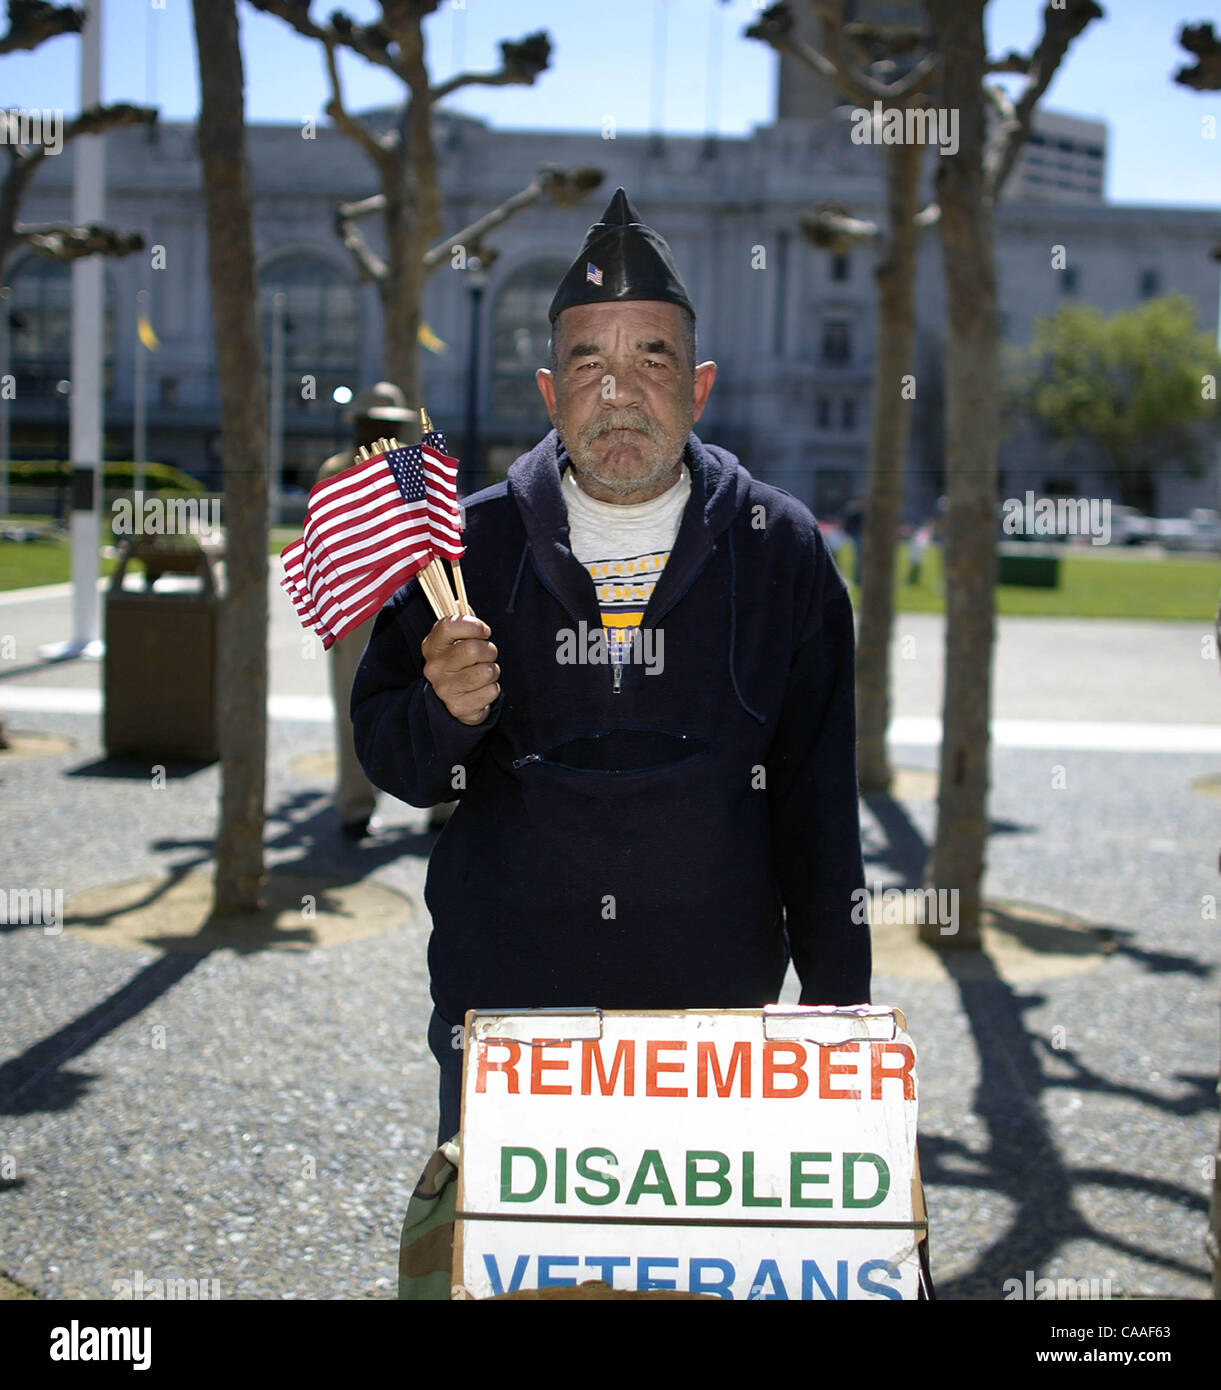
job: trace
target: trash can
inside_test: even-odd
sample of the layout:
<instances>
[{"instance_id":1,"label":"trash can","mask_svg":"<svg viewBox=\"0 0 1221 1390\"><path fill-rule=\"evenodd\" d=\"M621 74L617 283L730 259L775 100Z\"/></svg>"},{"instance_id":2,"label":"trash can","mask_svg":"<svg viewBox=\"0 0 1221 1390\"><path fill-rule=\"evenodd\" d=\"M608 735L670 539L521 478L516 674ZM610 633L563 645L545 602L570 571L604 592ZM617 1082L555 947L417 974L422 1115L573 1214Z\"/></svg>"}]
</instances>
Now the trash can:
<instances>
[{"instance_id":1,"label":"trash can","mask_svg":"<svg viewBox=\"0 0 1221 1390\"><path fill-rule=\"evenodd\" d=\"M1060 550L1028 543L1002 544L998 548L997 584L1005 585L1058 588L1060 579Z\"/></svg>"},{"instance_id":2,"label":"trash can","mask_svg":"<svg viewBox=\"0 0 1221 1390\"><path fill-rule=\"evenodd\" d=\"M219 600L210 557L194 538L176 538L176 544L153 538L142 538L120 545L120 559L105 597L105 632L103 738L107 756L153 760L215 761L219 755L217 671ZM123 588L124 576L133 558L146 566L144 591ZM167 575L193 575L199 582L193 587L154 587Z\"/></svg>"}]
</instances>

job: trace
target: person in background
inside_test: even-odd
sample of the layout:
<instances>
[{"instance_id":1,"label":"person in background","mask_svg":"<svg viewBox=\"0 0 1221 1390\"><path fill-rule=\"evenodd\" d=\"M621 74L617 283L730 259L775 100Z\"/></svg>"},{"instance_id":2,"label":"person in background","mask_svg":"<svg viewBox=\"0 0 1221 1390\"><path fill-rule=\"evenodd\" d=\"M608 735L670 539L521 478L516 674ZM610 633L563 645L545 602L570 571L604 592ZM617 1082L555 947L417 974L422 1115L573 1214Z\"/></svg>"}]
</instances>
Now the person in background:
<instances>
[{"instance_id":1,"label":"person in background","mask_svg":"<svg viewBox=\"0 0 1221 1390\"><path fill-rule=\"evenodd\" d=\"M337 776L334 799L344 837L354 840L363 839L379 825L374 814L378 792L363 771L356 755L349 704L353 678L373 625L372 618L343 639L335 642L330 652L330 673L335 725ZM356 464L358 448L371 446L379 437L403 435L413 439L418 431L418 413L408 407L403 391L389 382L380 382L358 394L343 417L353 427L351 448L328 457L318 470L317 481L324 480Z\"/></svg>"},{"instance_id":2,"label":"person in background","mask_svg":"<svg viewBox=\"0 0 1221 1390\"><path fill-rule=\"evenodd\" d=\"M920 581L923 556L931 538L932 524L926 521L913 531L908 543L908 564L907 585L918 585Z\"/></svg>"}]
</instances>

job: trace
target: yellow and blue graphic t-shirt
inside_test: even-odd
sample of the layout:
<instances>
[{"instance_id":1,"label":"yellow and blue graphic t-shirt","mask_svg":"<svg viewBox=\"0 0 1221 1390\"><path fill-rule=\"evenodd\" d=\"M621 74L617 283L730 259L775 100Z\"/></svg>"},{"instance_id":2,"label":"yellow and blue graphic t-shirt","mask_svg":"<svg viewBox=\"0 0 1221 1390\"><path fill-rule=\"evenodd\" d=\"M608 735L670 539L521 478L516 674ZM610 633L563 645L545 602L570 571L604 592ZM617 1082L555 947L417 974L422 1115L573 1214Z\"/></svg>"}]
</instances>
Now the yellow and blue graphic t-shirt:
<instances>
[{"instance_id":1,"label":"yellow and blue graphic t-shirt","mask_svg":"<svg viewBox=\"0 0 1221 1390\"><path fill-rule=\"evenodd\" d=\"M572 552L590 573L595 586L611 664L618 666L629 662L633 637L641 623L645 608L668 559L691 488L690 471L684 463L679 480L662 495L639 504L612 504L592 498L581 489L571 466L564 471L562 490L567 505Z\"/></svg>"}]
</instances>

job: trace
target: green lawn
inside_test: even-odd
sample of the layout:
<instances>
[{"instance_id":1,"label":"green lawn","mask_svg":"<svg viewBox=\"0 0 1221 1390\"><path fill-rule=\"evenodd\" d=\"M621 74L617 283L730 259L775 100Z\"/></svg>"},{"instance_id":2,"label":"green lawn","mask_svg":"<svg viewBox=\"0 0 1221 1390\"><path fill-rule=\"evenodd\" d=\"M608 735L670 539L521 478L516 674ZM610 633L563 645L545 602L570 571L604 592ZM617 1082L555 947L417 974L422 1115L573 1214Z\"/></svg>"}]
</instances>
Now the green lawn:
<instances>
[{"instance_id":1,"label":"green lawn","mask_svg":"<svg viewBox=\"0 0 1221 1390\"><path fill-rule=\"evenodd\" d=\"M71 545L67 536L56 536L51 538L21 543L0 541L0 591L59 583L70 579ZM3 519L6 524L39 526L48 522L51 518L22 516ZM109 575L114 569L114 561L102 560L100 574Z\"/></svg>"},{"instance_id":2,"label":"green lawn","mask_svg":"<svg viewBox=\"0 0 1221 1390\"><path fill-rule=\"evenodd\" d=\"M1211 622L1216 614L1221 587L1221 559L1209 555L1151 556L1138 547L1109 551L1065 547L1060 569L1060 587L1053 589L1006 585L997 588L997 612L1003 615L1027 615L1172 619ZM929 546L925 553L919 585L907 585L907 546L901 546L896 567L896 603L900 612L944 612L942 557L940 547ZM859 594L852 578L854 566L849 556L841 566L855 602Z\"/></svg>"},{"instance_id":3,"label":"green lawn","mask_svg":"<svg viewBox=\"0 0 1221 1390\"><path fill-rule=\"evenodd\" d=\"M71 578L71 543L65 535L52 539L21 543L0 542L0 591L65 582ZM269 555L277 556L286 545L302 533L298 528L275 528L269 540ZM1 518L6 524L40 526L49 523L50 517L22 516ZM100 574L107 576L113 572L116 561L104 558L100 564Z\"/></svg>"},{"instance_id":4,"label":"green lawn","mask_svg":"<svg viewBox=\"0 0 1221 1390\"><path fill-rule=\"evenodd\" d=\"M1082 548L1066 547L1061 564L1061 585L1056 590L1004 585L997 589L997 607L1000 614L1115 617L1211 621L1216 612L1221 585L1221 559L1210 556L1151 557L1139 548L1097 552ZM0 590L63 582L70 578L71 545L65 537L21 544L0 542ZM899 611L943 612L941 551L930 545L925 554L920 584L907 585L906 546L901 547L896 569L896 598ZM300 535L300 528L275 528L269 539L269 555L277 556L286 544ZM858 596L852 578L854 567L851 552L845 550L842 566L855 602ZM103 560L100 573L112 573L114 561Z\"/></svg>"}]
</instances>

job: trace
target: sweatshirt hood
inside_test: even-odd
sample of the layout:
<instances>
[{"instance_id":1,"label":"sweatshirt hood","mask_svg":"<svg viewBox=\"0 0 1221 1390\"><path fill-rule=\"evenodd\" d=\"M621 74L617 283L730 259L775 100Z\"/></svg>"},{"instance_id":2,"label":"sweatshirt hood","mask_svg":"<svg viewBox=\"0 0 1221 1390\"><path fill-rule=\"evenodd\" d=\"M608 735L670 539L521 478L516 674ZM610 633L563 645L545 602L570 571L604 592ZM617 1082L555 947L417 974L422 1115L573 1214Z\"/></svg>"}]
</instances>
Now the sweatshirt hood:
<instances>
[{"instance_id":1,"label":"sweatshirt hood","mask_svg":"<svg viewBox=\"0 0 1221 1390\"><path fill-rule=\"evenodd\" d=\"M568 536L567 508L561 491L561 477L571 460L555 428L532 450L518 458L508 471L508 488L517 503L532 543L556 544L557 533ZM693 433L689 434L682 458L690 470L692 487L682 525L685 530L689 515L695 515L698 527L707 531L710 541L725 531L745 502L751 477L732 454L717 446L706 445Z\"/></svg>"},{"instance_id":2,"label":"sweatshirt hood","mask_svg":"<svg viewBox=\"0 0 1221 1390\"><path fill-rule=\"evenodd\" d=\"M735 693L744 710L760 724L764 719L744 698L736 671L736 567L732 523L747 501L751 477L733 454L718 446L706 445L692 432L682 454L691 474L691 490L669 558L650 602L651 622L657 624L689 588L712 555L721 536L727 535L729 573L729 671ZM594 628L602 624L593 583L571 550L567 507L561 488L562 473L571 459L554 428L533 450L517 459L508 472L507 489L519 508L526 534L507 610L513 613L528 557L532 557L540 579L577 622L585 618Z\"/></svg>"}]
</instances>

